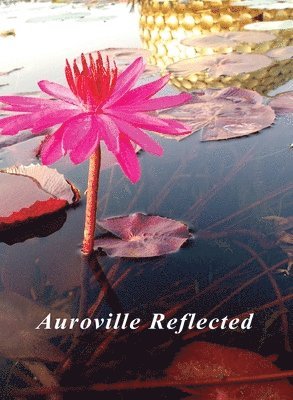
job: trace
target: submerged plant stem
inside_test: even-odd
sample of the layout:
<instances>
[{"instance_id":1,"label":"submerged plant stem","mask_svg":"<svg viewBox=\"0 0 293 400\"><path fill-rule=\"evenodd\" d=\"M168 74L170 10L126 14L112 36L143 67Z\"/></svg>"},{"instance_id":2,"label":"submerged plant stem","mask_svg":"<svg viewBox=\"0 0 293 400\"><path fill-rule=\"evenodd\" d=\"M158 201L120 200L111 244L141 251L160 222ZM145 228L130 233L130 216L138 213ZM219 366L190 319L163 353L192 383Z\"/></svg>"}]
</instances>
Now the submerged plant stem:
<instances>
[{"instance_id":1,"label":"submerged plant stem","mask_svg":"<svg viewBox=\"0 0 293 400\"><path fill-rule=\"evenodd\" d=\"M82 252L86 255L92 254L94 243L94 237L96 225L96 218L98 201L97 198L98 194L99 180L101 160L101 153L100 146L98 146L94 153L91 156L89 162L88 184L87 191L87 197L85 219L84 237L83 239Z\"/></svg>"},{"instance_id":2,"label":"submerged plant stem","mask_svg":"<svg viewBox=\"0 0 293 400\"><path fill-rule=\"evenodd\" d=\"M85 387L47 387L12 389L9 393L15 397L46 395L52 393L63 393L70 392L74 393L89 392L106 392L128 390L146 389L167 388L180 388L184 390L185 386L200 387L208 387L223 386L239 384L251 384L282 380L288 378L293 377L293 370L284 371L250 376L233 376L217 379L219 378L209 378L200 380L192 379L177 382L173 380L162 379L160 380L149 380L143 381L139 380L118 382L109 384L105 383L100 383Z\"/></svg>"}]
</instances>

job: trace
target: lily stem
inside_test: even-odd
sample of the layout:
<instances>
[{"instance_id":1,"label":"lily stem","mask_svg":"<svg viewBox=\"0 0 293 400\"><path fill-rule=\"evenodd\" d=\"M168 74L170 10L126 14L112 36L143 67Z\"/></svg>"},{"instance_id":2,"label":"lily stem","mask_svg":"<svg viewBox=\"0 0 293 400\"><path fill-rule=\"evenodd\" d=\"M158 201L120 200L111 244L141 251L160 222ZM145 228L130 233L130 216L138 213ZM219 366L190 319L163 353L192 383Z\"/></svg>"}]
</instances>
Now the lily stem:
<instances>
[{"instance_id":1,"label":"lily stem","mask_svg":"<svg viewBox=\"0 0 293 400\"><path fill-rule=\"evenodd\" d=\"M87 196L85 218L84 238L83 239L82 251L85 255L89 255L93 252L94 242L94 237L96 225L96 220L98 201L97 197L98 197L99 180L101 160L101 150L99 145L95 151L91 156L89 162L88 184L87 191Z\"/></svg>"}]
</instances>

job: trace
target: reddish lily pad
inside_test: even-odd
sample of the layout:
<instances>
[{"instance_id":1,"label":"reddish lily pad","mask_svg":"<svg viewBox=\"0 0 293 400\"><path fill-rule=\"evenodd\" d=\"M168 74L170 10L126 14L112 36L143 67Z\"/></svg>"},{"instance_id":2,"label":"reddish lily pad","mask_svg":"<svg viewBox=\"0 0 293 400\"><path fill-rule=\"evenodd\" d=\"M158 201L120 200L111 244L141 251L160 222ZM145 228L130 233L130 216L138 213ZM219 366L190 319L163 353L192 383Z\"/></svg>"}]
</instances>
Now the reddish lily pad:
<instances>
[{"instance_id":1,"label":"reddish lily pad","mask_svg":"<svg viewBox=\"0 0 293 400\"><path fill-rule=\"evenodd\" d=\"M258 354L243 349L227 347L215 344L203 342L196 342L181 349L166 372L167 377L173 381L182 383L194 380L195 385L199 381L206 381L216 379L224 379L230 377L238 377L253 376L263 374L277 373L281 371L268 359ZM289 400L293 398L293 388L286 379L278 381L272 381L247 384L223 385L202 388L196 387L196 395L189 397L191 399L222 400L262 400L260 399ZM190 391L187 387L185 391Z\"/></svg>"},{"instance_id":2,"label":"reddish lily pad","mask_svg":"<svg viewBox=\"0 0 293 400\"><path fill-rule=\"evenodd\" d=\"M225 47L230 47L234 48L236 46L240 43L248 43L259 44L268 41L274 40L276 36L274 34L267 32L257 32L257 33L250 31L241 31L239 32L223 32L208 34L207 36L201 37L187 38L182 41L182 45L191 46L197 48L207 48L219 49Z\"/></svg>"},{"instance_id":3,"label":"reddish lily pad","mask_svg":"<svg viewBox=\"0 0 293 400\"><path fill-rule=\"evenodd\" d=\"M270 126L274 122L275 114L271 107L262 104L263 97L256 92L246 89L231 87L219 90L210 89L195 93L192 100L188 104L158 113L160 117L172 117L187 124L191 127L193 132L203 129L202 134L202 140L205 141L229 139L248 135Z\"/></svg>"},{"instance_id":4,"label":"reddish lily pad","mask_svg":"<svg viewBox=\"0 0 293 400\"><path fill-rule=\"evenodd\" d=\"M103 220L98 222L101 227L115 235L117 237L106 237L100 238L95 241L95 247L104 249L108 255L114 257L128 257L135 258L154 257L176 252L187 240L190 236L187 226L181 222L158 216L150 216L140 213L136 213L131 215Z\"/></svg>"},{"instance_id":5,"label":"reddish lily pad","mask_svg":"<svg viewBox=\"0 0 293 400\"><path fill-rule=\"evenodd\" d=\"M7 358L15 360L23 360L27 359L34 360L40 360L48 362L60 362L64 356L60 350L49 342L51 338L65 334L66 332L62 330L54 330L56 329L46 330L42 329L38 330L35 329L50 312L52 320L59 318L70 318L67 314L41 306L26 298L13 292L5 291L0 291L0 323L1 327L0 334L0 354Z\"/></svg>"},{"instance_id":6,"label":"reddish lily pad","mask_svg":"<svg viewBox=\"0 0 293 400\"><path fill-rule=\"evenodd\" d=\"M179 76L186 77L190 75L205 72L211 77L228 76L235 76L244 73L253 72L269 66L273 61L270 57L260 54L244 53L246 54L231 53L226 55L214 55L194 58L182 60L170 65L167 67L168 71L174 74L174 76Z\"/></svg>"},{"instance_id":7,"label":"reddish lily pad","mask_svg":"<svg viewBox=\"0 0 293 400\"><path fill-rule=\"evenodd\" d=\"M266 55L276 60L281 61L288 60L293 58L293 46L285 46L287 47L277 48L273 49L266 53Z\"/></svg>"},{"instance_id":8,"label":"reddish lily pad","mask_svg":"<svg viewBox=\"0 0 293 400\"><path fill-rule=\"evenodd\" d=\"M45 166L33 165L28 166L12 167L0 171L1 194L0 209L0 230L5 230L15 224L24 222L44 215L53 213L62 209L68 205L72 205L79 201L79 194L77 189L65 180L64 176L60 174L55 170Z\"/></svg>"},{"instance_id":9,"label":"reddish lily pad","mask_svg":"<svg viewBox=\"0 0 293 400\"><path fill-rule=\"evenodd\" d=\"M269 103L270 106L274 109L277 114L283 114L292 113L293 111L293 91L289 91L291 92L286 92L279 95L273 98Z\"/></svg>"}]
</instances>

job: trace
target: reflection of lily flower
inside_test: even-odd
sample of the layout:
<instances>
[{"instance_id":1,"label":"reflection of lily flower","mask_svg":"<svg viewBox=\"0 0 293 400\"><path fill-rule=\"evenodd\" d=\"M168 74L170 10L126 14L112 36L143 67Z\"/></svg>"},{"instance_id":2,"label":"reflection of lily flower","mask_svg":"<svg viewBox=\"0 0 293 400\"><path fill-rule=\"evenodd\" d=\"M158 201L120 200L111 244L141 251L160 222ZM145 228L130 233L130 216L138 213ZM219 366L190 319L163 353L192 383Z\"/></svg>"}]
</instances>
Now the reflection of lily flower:
<instances>
[{"instance_id":1,"label":"reflection of lily flower","mask_svg":"<svg viewBox=\"0 0 293 400\"><path fill-rule=\"evenodd\" d=\"M98 147L101 140L105 142L107 147L116 157L123 171L133 183L140 179L140 168L132 142L137 144L146 151L158 155L162 155L162 149L159 144L147 135L142 129L148 130L170 135L182 135L190 132L189 128L174 120L157 118L148 112L163 109L183 104L190 99L190 95L183 93L176 95L151 98L168 83L169 77L165 76L155 81L134 88L134 86L144 70L143 58L138 58L119 75L116 65L98 53L96 59L90 54L87 60L82 54L80 68L74 60L73 68L66 62L65 73L69 88L47 81L40 81L39 86L42 91L54 97L54 100L50 99L34 98L18 96L0 96L0 102L7 104L1 107L4 110L20 112L20 114L0 119L0 130L3 135L16 135L20 130L30 129L35 133L40 132L46 128L62 124L52 135L47 137L42 146L41 155L43 164L52 164L68 152L72 162L77 164L86 160Z\"/></svg>"}]
</instances>

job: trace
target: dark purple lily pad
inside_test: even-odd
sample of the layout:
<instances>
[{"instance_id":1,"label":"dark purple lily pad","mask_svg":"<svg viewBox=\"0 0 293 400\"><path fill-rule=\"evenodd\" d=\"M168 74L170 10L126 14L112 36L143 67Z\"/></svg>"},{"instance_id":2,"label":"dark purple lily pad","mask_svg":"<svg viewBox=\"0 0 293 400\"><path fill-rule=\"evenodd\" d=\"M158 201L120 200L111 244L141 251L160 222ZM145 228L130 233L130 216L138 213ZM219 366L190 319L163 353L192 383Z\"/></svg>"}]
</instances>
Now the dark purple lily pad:
<instances>
[{"instance_id":1,"label":"dark purple lily pad","mask_svg":"<svg viewBox=\"0 0 293 400\"><path fill-rule=\"evenodd\" d=\"M271 107L262 104L263 97L256 92L246 89L231 87L219 90L210 89L195 93L192 100L188 104L158 113L160 117L172 117L187 124L191 127L193 133L203 128L202 135L202 140L205 141L229 139L248 135L256 132L269 126L274 122L275 114Z\"/></svg>"},{"instance_id":2,"label":"dark purple lily pad","mask_svg":"<svg viewBox=\"0 0 293 400\"><path fill-rule=\"evenodd\" d=\"M140 213L136 213L131 215L103 220L98 222L101 227L115 235L117 237L106 237L98 238L95 242L95 248L102 248L109 256L116 257L142 258L147 257L154 257L176 252L187 240L190 236L187 226L181 222L158 216L150 216Z\"/></svg>"},{"instance_id":3,"label":"dark purple lily pad","mask_svg":"<svg viewBox=\"0 0 293 400\"><path fill-rule=\"evenodd\" d=\"M260 54L245 53L245 54L232 53L225 55L214 55L194 58L182 60L168 66L167 69L176 76L186 77L191 75L206 72L210 77L229 76L235 76L244 73L253 72L269 66L273 61L270 57Z\"/></svg>"},{"instance_id":4,"label":"dark purple lily pad","mask_svg":"<svg viewBox=\"0 0 293 400\"><path fill-rule=\"evenodd\" d=\"M0 354L7 358L15 360L23 360L27 359L34 360L40 360L48 362L60 362L64 356L60 350L49 342L51 338L65 334L66 332L62 330L54 330L56 329L46 330L42 329L38 330L35 329L46 316L50 313L53 320L57 318L70 318L67 314L41 306L26 298L15 293L4 290L0 292L0 323L1 327L0 334Z\"/></svg>"},{"instance_id":5,"label":"dark purple lily pad","mask_svg":"<svg viewBox=\"0 0 293 400\"><path fill-rule=\"evenodd\" d=\"M291 92L287 92L280 94L272 99L269 103L270 106L274 109L277 114L283 114L292 113L293 111L293 91L289 91Z\"/></svg>"}]
</instances>

